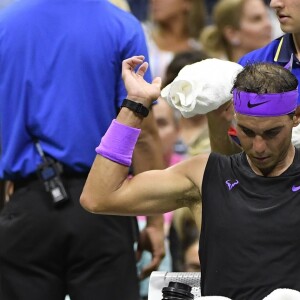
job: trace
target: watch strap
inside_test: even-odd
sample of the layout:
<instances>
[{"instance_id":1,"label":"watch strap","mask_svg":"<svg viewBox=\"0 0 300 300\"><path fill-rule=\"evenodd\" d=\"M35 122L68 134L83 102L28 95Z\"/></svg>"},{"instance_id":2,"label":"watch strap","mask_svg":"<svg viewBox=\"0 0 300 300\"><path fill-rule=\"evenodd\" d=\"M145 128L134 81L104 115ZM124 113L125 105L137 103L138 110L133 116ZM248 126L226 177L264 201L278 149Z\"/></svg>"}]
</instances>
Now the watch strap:
<instances>
[{"instance_id":1,"label":"watch strap","mask_svg":"<svg viewBox=\"0 0 300 300\"><path fill-rule=\"evenodd\" d=\"M122 103L121 107L125 107L142 116L143 117L147 117L149 113L149 109L142 104L138 102L133 101L128 99L124 99L123 103Z\"/></svg>"}]
</instances>

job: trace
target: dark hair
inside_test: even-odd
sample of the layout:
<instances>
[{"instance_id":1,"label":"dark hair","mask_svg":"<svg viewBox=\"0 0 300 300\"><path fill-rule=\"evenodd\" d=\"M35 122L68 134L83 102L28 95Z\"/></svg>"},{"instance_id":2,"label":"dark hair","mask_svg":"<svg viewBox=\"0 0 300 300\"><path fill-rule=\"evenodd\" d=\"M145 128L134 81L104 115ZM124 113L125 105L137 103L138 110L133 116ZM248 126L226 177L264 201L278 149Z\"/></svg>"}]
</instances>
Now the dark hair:
<instances>
[{"instance_id":1,"label":"dark hair","mask_svg":"<svg viewBox=\"0 0 300 300\"><path fill-rule=\"evenodd\" d=\"M166 73L164 81L162 85L164 87L171 83L177 76L179 72L184 66L199 62L205 59L209 58L203 51L199 50L188 50L186 51L178 52L174 57L168 66L166 70Z\"/></svg>"},{"instance_id":2,"label":"dark hair","mask_svg":"<svg viewBox=\"0 0 300 300\"><path fill-rule=\"evenodd\" d=\"M279 65L272 63L252 63L246 65L242 71L238 74L234 82L233 89L260 94L271 93L278 93L291 91L296 89L298 85L298 81L296 77L287 69Z\"/></svg>"}]
</instances>

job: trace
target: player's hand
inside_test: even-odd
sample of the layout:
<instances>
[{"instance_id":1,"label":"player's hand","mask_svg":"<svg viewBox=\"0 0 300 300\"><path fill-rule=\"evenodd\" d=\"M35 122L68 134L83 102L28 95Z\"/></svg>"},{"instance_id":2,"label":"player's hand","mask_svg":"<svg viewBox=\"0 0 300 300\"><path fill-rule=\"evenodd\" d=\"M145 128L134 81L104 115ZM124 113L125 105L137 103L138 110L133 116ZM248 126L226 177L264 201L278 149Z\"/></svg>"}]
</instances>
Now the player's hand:
<instances>
[{"instance_id":1,"label":"player's hand","mask_svg":"<svg viewBox=\"0 0 300 300\"><path fill-rule=\"evenodd\" d=\"M144 61L144 56L134 56L123 61L122 66L122 77L128 94L127 98L131 100L139 102L149 108L152 102L158 98L160 94L161 84L161 78L157 77L153 79L152 83L148 83L144 78L144 75L148 68L148 63ZM137 66L139 68L136 70Z\"/></svg>"}]
</instances>

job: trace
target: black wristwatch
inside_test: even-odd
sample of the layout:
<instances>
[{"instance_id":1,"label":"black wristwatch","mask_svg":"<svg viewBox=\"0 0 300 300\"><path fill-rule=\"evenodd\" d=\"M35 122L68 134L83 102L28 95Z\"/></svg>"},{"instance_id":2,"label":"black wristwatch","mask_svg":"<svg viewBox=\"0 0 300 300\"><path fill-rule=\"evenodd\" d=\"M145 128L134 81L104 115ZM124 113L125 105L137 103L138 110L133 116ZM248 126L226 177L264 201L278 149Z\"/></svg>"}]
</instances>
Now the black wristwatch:
<instances>
[{"instance_id":1,"label":"black wristwatch","mask_svg":"<svg viewBox=\"0 0 300 300\"><path fill-rule=\"evenodd\" d=\"M122 103L121 107L125 107L142 116L143 117L147 117L149 113L149 109L142 104L128 99L124 99L123 103Z\"/></svg>"}]
</instances>

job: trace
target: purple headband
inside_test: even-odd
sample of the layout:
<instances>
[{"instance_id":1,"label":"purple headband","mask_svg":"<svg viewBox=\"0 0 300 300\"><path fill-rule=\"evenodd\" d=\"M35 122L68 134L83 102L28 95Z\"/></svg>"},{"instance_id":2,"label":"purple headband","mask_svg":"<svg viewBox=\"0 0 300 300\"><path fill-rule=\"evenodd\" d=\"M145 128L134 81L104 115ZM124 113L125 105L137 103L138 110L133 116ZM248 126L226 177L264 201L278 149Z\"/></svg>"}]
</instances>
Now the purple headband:
<instances>
[{"instance_id":1,"label":"purple headband","mask_svg":"<svg viewBox=\"0 0 300 300\"><path fill-rule=\"evenodd\" d=\"M263 117L280 116L288 114L296 110L297 105L298 93L298 89L287 92L280 93L266 94L261 94L251 93L234 89L233 92L233 102L235 110L238 113L246 115Z\"/></svg>"}]
</instances>

